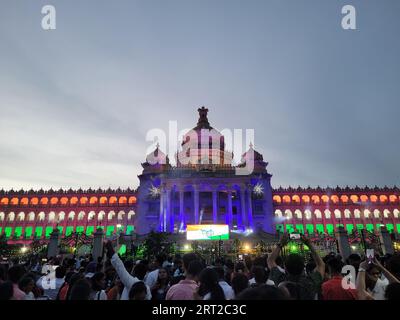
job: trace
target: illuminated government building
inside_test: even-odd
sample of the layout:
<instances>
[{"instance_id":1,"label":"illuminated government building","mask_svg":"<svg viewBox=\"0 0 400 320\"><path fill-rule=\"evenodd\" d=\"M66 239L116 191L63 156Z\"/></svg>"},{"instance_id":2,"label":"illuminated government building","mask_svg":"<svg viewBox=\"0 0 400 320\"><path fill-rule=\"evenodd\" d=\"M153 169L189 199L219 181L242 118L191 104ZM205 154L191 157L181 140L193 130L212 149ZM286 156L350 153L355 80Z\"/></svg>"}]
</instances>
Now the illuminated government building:
<instances>
[{"instance_id":1,"label":"illuminated government building","mask_svg":"<svg viewBox=\"0 0 400 320\"><path fill-rule=\"evenodd\" d=\"M267 170L268 163L264 161L263 156L250 145L238 165L233 165L233 153L225 149L224 136L210 126L206 107L199 110L199 119L197 125L183 137L182 143L176 154L175 165L171 165L167 155L158 147L144 159L143 170L139 176L140 184L137 189L59 190L40 190L0 191L0 235L4 235L10 243L29 243L36 239L48 239L54 228L58 228L63 237L77 231L91 235L100 226L108 236L120 231L130 234L145 235L152 230L176 233L185 232L187 224L226 224L233 233L251 233L260 230L269 233L288 231L333 234L342 225L349 234L356 230L378 231L383 224L390 233L400 233L400 191L397 187L331 188L271 188L271 175ZM250 164L254 168L250 174L242 175L236 173ZM209 130L213 132L205 144L201 133ZM189 161L180 162L183 158Z\"/></svg>"}]
</instances>

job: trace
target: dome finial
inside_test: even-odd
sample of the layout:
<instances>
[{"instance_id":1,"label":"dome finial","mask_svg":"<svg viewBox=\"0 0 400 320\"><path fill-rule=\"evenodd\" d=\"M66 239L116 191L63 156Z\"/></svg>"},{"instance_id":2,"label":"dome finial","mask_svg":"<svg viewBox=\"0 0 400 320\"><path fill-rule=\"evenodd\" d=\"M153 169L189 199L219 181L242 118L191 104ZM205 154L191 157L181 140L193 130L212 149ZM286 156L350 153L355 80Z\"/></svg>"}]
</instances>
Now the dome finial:
<instances>
[{"instance_id":1,"label":"dome finial","mask_svg":"<svg viewBox=\"0 0 400 320\"><path fill-rule=\"evenodd\" d=\"M251 149L253 149L253 144L254 143L250 142L249 147Z\"/></svg>"},{"instance_id":2,"label":"dome finial","mask_svg":"<svg viewBox=\"0 0 400 320\"><path fill-rule=\"evenodd\" d=\"M207 116L207 114L209 110L203 106L200 108L198 108L199 115L199 119L197 125L200 128L209 128L210 126Z\"/></svg>"}]
</instances>

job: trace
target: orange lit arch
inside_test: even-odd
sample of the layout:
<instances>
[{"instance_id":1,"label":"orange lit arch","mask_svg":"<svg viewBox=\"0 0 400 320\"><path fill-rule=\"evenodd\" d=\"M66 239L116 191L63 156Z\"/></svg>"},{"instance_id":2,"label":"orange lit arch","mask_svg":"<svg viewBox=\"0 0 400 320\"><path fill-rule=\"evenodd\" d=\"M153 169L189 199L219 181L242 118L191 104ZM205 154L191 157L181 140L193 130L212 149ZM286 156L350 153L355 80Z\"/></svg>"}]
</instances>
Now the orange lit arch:
<instances>
[{"instance_id":1,"label":"orange lit arch","mask_svg":"<svg viewBox=\"0 0 400 320\"><path fill-rule=\"evenodd\" d=\"M129 196L128 203L130 204L134 204L138 201L137 200L135 196L131 196L130 198Z\"/></svg>"},{"instance_id":2,"label":"orange lit arch","mask_svg":"<svg viewBox=\"0 0 400 320\"><path fill-rule=\"evenodd\" d=\"M350 198L353 203L357 203L359 199L357 195L351 195Z\"/></svg>"},{"instance_id":3,"label":"orange lit arch","mask_svg":"<svg viewBox=\"0 0 400 320\"><path fill-rule=\"evenodd\" d=\"M80 204L87 204L88 202L88 198L86 197L81 197L80 200Z\"/></svg>"},{"instance_id":4,"label":"orange lit arch","mask_svg":"<svg viewBox=\"0 0 400 320\"><path fill-rule=\"evenodd\" d=\"M311 198L314 204L319 204L320 203L320 199L318 195L313 195Z\"/></svg>"},{"instance_id":5,"label":"orange lit arch","mask_svg":"<svg viewBox=\"0 0 400 320\"><path fill-rule=\"evenodd\" d=\"M310 201L310 197L307 195L303 195L302 197L302 201L305 203L309 203Z\"/></svg>"},{"instance_id":6,"label":"orange lit arch","mask_svg":"<svg viewBox=\"0 0 400 320\"><path fill-rule=\"evenodd\" d=\"M375 195L371 195L370 197L370 201L374 203L378 201L378 197Z\"/></svg>"},{"instance_id":7,"label":"orange lit arch","mask_svg":"<svg viewBox=\"0 0 400 320\"><path fill-rule=\"evenodd\" d=\"M388 197L385 195L380 195L379 199L381 203L386 203L388 201Z\"/></svg>"},{"instance_id":8,"label":"orange lit arch","mask_svg":"<svg viewBox=\"0 0 400 320\"><path fill-rule=\"evenodd\" d=\"M11 199L10 204L13 205L18 205L19 201L18 198L15 197Z\"/></svg>"},{"instance_id":9,"label":"orange lit arch","mask_svg":"<svg viewBox=\"0 0 400 320\"><path fill-rule=\"evenodd\" d=\"M329 199L330 198L326 195L322 195L324 196L321 196L321 200L325 203L328 203Z\"/></svg>"},{"instance_id":10,"label":"orange lit arch","mask_svg":"<svg viewBox=\"0 0 400 320\"><path fill-rule=\"evenodd\" d=\"M116 204L117 202L117 198L114 196L113 196L109 198L109 204Z\"/></svg>"},{"instance_id":11,"label":"orange lit arch","mask_svg":"<svg viewBox=\"0 0 400 320\"><path fill-rule=\"evenodd\" d=\"M273 195L273 201L277 203L281 203L281 197L279 195L275 195L274 197Z\"/></svg>"},{"instance_id":12,"label":"orange lit arch","mask_svg":"<svg viewBox=\"0 0 400 320\"><path fill-rule=\"evenodd\" d=\"M40 200L36 197L34 197L30 199L30 205L38 205L39 201Z\"/></svg>"},{"instance_id":13,"label":"orange lit arch","mask_svg":"<svg viewBox=\"0 0 400 320\"><path fill-rule=\"evenodd\" d=\"M286 196L283 196L283 202L286 203L290 203L290 201L291 201L289 196L288 195L284 195Z\"/></svg>"},{"instance_id":14,"label":"orange lit arch","mask_svg":"<svg viewBox=\"0 0 400 320\"><path fill-rule=\"evenodd\" d=\"M28 205L29 201L27 197L25 197L20 200L20 204L25 206Z\"/></svg>"},{"instance_id":15,"label":"orange lit arch","mask_svg":"<svg viewBox=\"0 0 400 320\"><path fill-rule=\"evenodd\" d=\"M292 201L296 203L300 203L300 197L297 195L293 195L292 197Z\"/></svg>"},{"instance_id":16,"label":"orange lit arch","mask_svg":"<svg viewBox=\"0 0 400 320\"><path fill-rule=\"evenodd\" d=\"M91 197L89 202L91 203L89 204L97 204L98 202L98 198L93 196L94 197Z\"/></svg>"},{"instance_id":17,"label":"orange lit arch","mask_svg":"<svg viewBox=\"0 0 400 320\"><path fill-rule=\"evenodd\" d=\"M120 197L118 202L120 203L118 204L126 204L127 202L127 197L123 196L121 197Z\"/></svg>"},{"instance_id":18,"label":"orange lit arch","mask_svg":"<svg viewBox=\"0 0 400 320\"><path fill-rule=\"evenodd\" d=\"M366 195L361 195L360 198L361 201L364 202L368 202L368 196Z\"/></svg>"},{"instance_id":19,"label":"orange lit arch","mask_svg":"<svg viewBox=\"0 0 400 320\"><path fill-rule=\"evenodd\" d=\"M349 199L350 198L346 195L342 195L340 198L341 202L344 203L348 203Z\"/></svg>"},{"instance_id":20,"label":"orange lit arch","mask_svg":"<svg viewBox=\"0 0 400 320\"><path fill-rule=\"evenodd\" d=\"M47 205L49 201L50 200L46 197L42 197L40 200L40 204L43 205Z\"/></svg>"},{"instance_id":21,"label":"orange lit arch","mask_svg":"<svg viewBox=\"0 0 400 320\"><path fill-rule=\"evenodd\" d=\"M389 197L389 201L393 203L396 202L397 202L397 196L395 195L390 195Z\"/></svg>"},{"instance_id":22,"label":"orange lit arch","mask_svg":"<svg viewBox=\"0 0 400 320\"><path fill-rule=\"evenodd\" d=\"M331 201L336 204L337 203L339 202L339 197L336 195L332 195L331 197Z\"/></svg>"},{"instance_id":23,"label":"orange lit arch","mask_svg":"<svg viewBox=\"0 0 400 320\"><path fill-rule=\"evenodd\" d=\"M50 201L51 205L55 205L58 204L58 198L56 197L52 197Z\"/></svg>"},{"instance_id":24,"label":"orange lit arch","mask_svg":"<svg viewBox=\"0 0 400 320\"><path fill-rule=\"evenodd\" d=\"M104 196L100 198L100 204L107 204L107 197Z\"/></svg>"},{"instance_id":25,"label":"orange lit arch","mask_svg":"<svg viewBox=\"0 0 400 320\"><path fill-rule=\"evenodd\" d=\"M7 198L2 198L0 202L2 206L3 205L8 205L9 203L9 199Z\"/></svg>"},{"instance_id":26,"label":"orange lit arch","mask_svg":"<svg viewBox=\"0 0 400 320\"><path fill-rule=\"evenodd\" d=\"M76 205L78 202L78 198L76 197L72 197L70 200L70 204L72 205Z\"/></svg>"},{"instance_id":27,"label":"orange lit arch","mask_svg":"<svg viewBox=\"0 0 400 320\"><path fill-rule=\"evenodd\" d=\"M68 203L68 198L67 197L63 197L60 199L60 203L63 205L67 205Z\"/></svg>"}]
</instances>

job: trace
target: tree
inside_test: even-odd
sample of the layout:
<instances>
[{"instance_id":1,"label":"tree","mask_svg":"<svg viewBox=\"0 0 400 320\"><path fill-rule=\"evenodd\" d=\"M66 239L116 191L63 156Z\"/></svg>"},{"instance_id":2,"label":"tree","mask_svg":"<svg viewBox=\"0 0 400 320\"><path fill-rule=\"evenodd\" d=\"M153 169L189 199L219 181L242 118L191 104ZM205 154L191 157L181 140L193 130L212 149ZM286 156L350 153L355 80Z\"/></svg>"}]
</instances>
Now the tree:
<instances>
[{"instance_id":1,"label":"tree","mask_svg":"<svg viewBox=\"0 0 400 320\"><path fill-rule=\"evenodd\" d=\"M144 242L144 253L143 251L144 256L148 259L152 258L159 254L164 254L168 255L171 254L173 247L173 243L170 241L168 241L168 235L167 233L163 233L151 231L148 235Z\"/></svg>"}]
</instances>

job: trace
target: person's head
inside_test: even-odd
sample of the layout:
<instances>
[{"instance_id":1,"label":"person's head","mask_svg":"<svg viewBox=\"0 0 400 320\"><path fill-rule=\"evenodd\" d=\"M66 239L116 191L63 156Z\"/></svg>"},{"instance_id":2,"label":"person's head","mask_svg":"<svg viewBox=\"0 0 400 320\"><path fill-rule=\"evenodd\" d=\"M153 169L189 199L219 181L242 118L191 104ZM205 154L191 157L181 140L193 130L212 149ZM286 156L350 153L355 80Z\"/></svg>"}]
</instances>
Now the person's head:
<instances>
[{"instance_id":1,"label":"person's head","mask_svg":"<svg viewBox=\"0 0 400 320\"><path fill-rule=\"evenodd\" d=\"M387 259L386 264L388 270L400 281L400 255L398 254L396 254Z\"/></svg>"},{"instance_id":2,"label":"person's head","mask_svg":"<svg viewBox=\"0 0 400 320\"><path fill-rule=\"evenodd\" d=\"M96 271L96 264L95 262L91 262L86 265L88 266L85 266L85 273L95 273Z\"/></svg>"},{"instance_id":3,"label":"person's head","mask_svg":"<svg viewBox=\"0 0 400 320\"><path fill-rule=\"evenodd\" d=\"M316 262L315 264L314 260L307 262L305 267L307 275L308 274L310 274L315 270L316 266Z\"/></svg>"},{"instance_id":4,"label":"person's head","mask_svg":"<svg viewBox=\"0 0 400 320\"><path fill-rule=\"evenodd\" d=\"M24 267L21 265L13 265L8 271L8 276L10 281L14 284L18 284L18 283L24 275L26 271Z\"/></svg>"},{"instance_id":5,"label":"person's head","mask_svg":"<svg viewBox=\"0 0 400 320\"><path fill-rule=\"evenodd\" d=\"M86 279L80 279L75 282L71 289L71 292L69 298L71 300L89 300L90 296L91 288L89 281Z\"/></svg>"},{"instance_id":6,"label":"person's head","mask_svg":"<svg viewBox=\"0 0 400 320\"><path fill-rule=\"evenodd\" d=\"M182 266L182 260L180 259L176 259L173 261L174 269L181 268Z\"/></svg>"},{"instance_id":7,"label":"person's head","mask_svg":"<svg viewBox=\"0 0 400 320\"><path fill-rule=\"evenodd\" d=\"M75 284L76 283L80 280L84 279L84 274L82 273L74 273L69 280L68 285L69 283L69 286L67 292L67 298L68 300L71 294L72 290L72 289Z\"/></svg>"},{"instance_id":8,"label":"person's head","mask_svg":"<svg viewBox=\"0 0 400 320\"><path fill-rule=\"evenodd\" d=\"M237 295L241 292L249 287L249 283L248 279L246 275L242 273L236 273L232 280L232 289L234 290L235 294L236 295Z\"/></svg>"},{"instance_id":9,"label":"person's head","mask_svg":"<svg viewBox=\"0 0 400 320\"><path fill-rule=\"evenodd\" d=\"M223 267L215 267L214 269L216 272L218 276L219 280L224 280L225 274Z\"/></svg>"},{"instance_id":10,"label":"person's head","mask_svg":"<svg viewBox=\"0 0 400 320\"><path fill-rule=\"evenodd\" d=\"M160 254L156 256L154 262L153 261L155 268L159 268L163 266L164 260L165 262L167 258L165 254Z\"/></svg>"},{"instance_id":11,"label":"person's head","mask_svg":"<svg viewBox=\"0 0 400 320\"><path fill-rule=\"evenodd\" d=\"M105 274L102 272L96 272L91 279L91 286L93 291L100 291L104 289L106 284L105 281Z\"/></svg>"},{"instance_id":12,"label":"person's head","mask_svg":"<svg viewBox=\"0 0 400 320\"><path fill-rule=\"evenodd\" d=\"M234 271L234 264L232 260L228 259L227 261L226 259L225 265L227 273L230 273Z\"/></svg>"},{"instance_id":13,"label":"person's head","mask_svg":"<svg viewBox=\"0 0 400 320\"><path fill-rule=\"evenodd\" d=\"M347 259L347 264L352 265L357 271L361 262L361 258L359 254L357 254L353 253L352 255L351 253Z\"/></svg>"},{"instance_id":14,"label":"person's head","mask_svg":"<svg viewBox=\"0 0 400 320\"><path fill-rule=\"evenodd\" d=\"M185 276L183 275L178 275L180 276L172 277L170 281L170 286L172 286L179 283L180 281L185 279Z\"/></svg>"},{"instance_id":15,"label":"person's head","mask_svg":"<svg viewBox=\"0 0 400 320\"><path fill-rule=\"evenodd\" d=\"M214 266L219 267L223 265L223 261L222 258L216 258L214 262Z\"/></svg>"},{"instance_id":16,"label":"person's head","mask_svg":"<svg viewBox=\"0 0 400 320\"><path fill-rule=\"evenodd\" d=\"M373 287L380 277L381 273L379 269L376 266L372 265L368 267L366 274L366 280L368 286Z\"/></svg>"},{"instance_id":17,"label":"person's head","mask_svg":"<svg viewBox=\"0 0 400 320\"><path fill-rule=\"evenodd\" d=\"M286 298L284 294L279 289L272 286L267 285L263 285L255 288L249 288L242 291L236 298L238 300L286 300Z\"/></svg>"},{"instance_id":18,"label":"person's head","mask_svg":"<svg viewBox=\"0 0 400 320\"><path fill-rule=\"evenodd\" d=\"M329 274L332 276L336 276L341 275L342 270L344 265L342 261L337 257L330 257L332 258L328 259L326 263L328 267Z\"/></svg>"},{"instance_id":19,"label":"person's head","mask_svg":"<svg viewBox=\"0 0 400 320\"><path fill-rule=\"evenodd\" d=\"M188 253L183 255L183 269L186 273L187 271L190 263L195 260L198 260L198 258L196 254L194 253Z\"/></svg>"},{"instance_id":20,"label":"person's head","mask_svg":"<svg viewBox=\"0 0 400 320\"><path fill-rule=\"evenodd\" d=\"M290 275L295 276L299 276L303 274L304 270L304 260L302 256L298 254L289 254L286 259L285 262L285 269L288 273Z\"/></svg>"},{"instance_id":21,"label":"person's head","mask_svg":"<svg viewBox=\"0 0 400 320\"><path fill-rule=\"evenodd\" d=\"M245 263L240 261L241 262L237 262L235 265L234 270L236 273L241 273L245 272L246 268L246 267Z\"/></svg>"},{"instance_id":22,"label":"person's head","mask_svg":"<svg viewBox=\"0 0 400 320\"><path fill-rule=\"evenodd\" d=\"M19 282L18 287L27 294L33 290L34 286L34 280L33 278L28 276L24 276Z\"/></svg>"},{"instance_id":23,"label":"person's head","mask_svg":"<svg viewBox=\"0 0 400 320\"><path fill-rule=\"evenodd\" d=\"M139 280L143 280L148 270L148 266L140 262L139 264L135 265L133 272L133 275L139 279Z\"/></svg>"},{"instance_id":24,"label":"person's head","mask_svg":"<svg viewBox=\"0 0 400 320\"><path fill-rule=\"evenodd\" d=\"M199 276L199 280L200 284L199 289L199 294L204 297L208 292L211 295L210 300L224 300L225 298L224 293L222 289L219 284L219 278L217 272L213 269L215 268L209 268L209 267L202 270Z\"/></svg>"},{"instance_id":25,"label":"person's head","mask_svg":"<svg viewBox=\"0 0 400 320\"><path fill-rule=\"evenodd\" d=\"M257 265L253 267L252 272L253 273L256 284L265 284L267 280L267 275L265 270L264 267Z\"/></svg>"},{"instance_id":26,"label":"person's head","mask_svg":"<svg viewBox=\"0 0 400 320\"><path fill-rule=\"evenodd\" d=\"M385 299L388 300L400 300L400 283L389 283L391 284L387 285L385 292Z\"/></svg>"},{"instance_id":27,"label":"person's head","mask_svg":"<svg viewBox=\"0 0 400 320\"><path fill-rule=\"evenodd\" d=\"M275 261L277 265L283 268L284 264L284 261L282 257L280 256L278 256Z\"/></svg>"},{"instance_id":28,"label":"person's head","mask_svg":"<svg viewBox=\"0 0 400 320\"><path fill-rule=\"evenodd\" d=\"M200 261L196 259L191 261L186 272L186 278L189 279L197 281L201 271L203 270L203 265Z\"/></svg>"},{"instance_id":29,"label":"person's head","mask_svg":"<svg viewBox=\"0 0 400 320\"><path fill-rule=\"evenodd\" d=\"M2 266L4 265L0 265L0 281L5 281L6 279L6 271L4 267Z\"/></svg>"},{"instance_id":30,"label":"person's head","mask_svg":"<svg viewBox=\"0 0 400 320\"><path fill-rule=\"evenodd\" d=\"M164 283L168 282L169 278L169 275L167 269L163 268L160 268L158 272L158 282L160 282Z\"/></svg>"},{"instance_id":31,"label":"person's head","mask_svg":"<svg viewBox=\"0 0 400 320\"><path fill-rule=\"evenodd\" d=\"M55 274L56 278L61 279L63 279L65 277L66 273L66 268L63 266L58 266L55 270Z\"/></svg>"},{"instance_id":32,"label":"person's head","mask_svg":"<svg viewBox=\"0 0 400 320\"><path fill-rule=\"evenodd\" d=\"M147 292L147 288L144 282L140 281L133 284L129 292L129 300L145 300Z\"/></svg>"},{"instance_id":33,"label":"person's head","mask_svg":"<svg viewBox=\"0 0 400 320\"><path fill-rule=\"evenodd\" d=\"M0 283L0 301L10 300L12 298L13 294L13 283L10 281L7 281Z\"/></svg>"},{"instance_id":34,"label":"person's head","mask_svg":"<svg viewBox=\"0 0 400 320\"><path fill-rule=\"evenodd\" d=\"M258 266L260 266L264 268L266 267L266 258L264 257L256 257L253 262L253 267Z\"/></svg>"},{"instance_id":35,"label":"person's head","mask_svg":"<svg viewBox=\"0 0 400 320\"><path fill-rule=\"evenodd\" d=\"M278 288L288 300L299 300L299 295L298 284L294 282L286 281L282 281L278 286Z\"/></svg>"}]
</instances>

